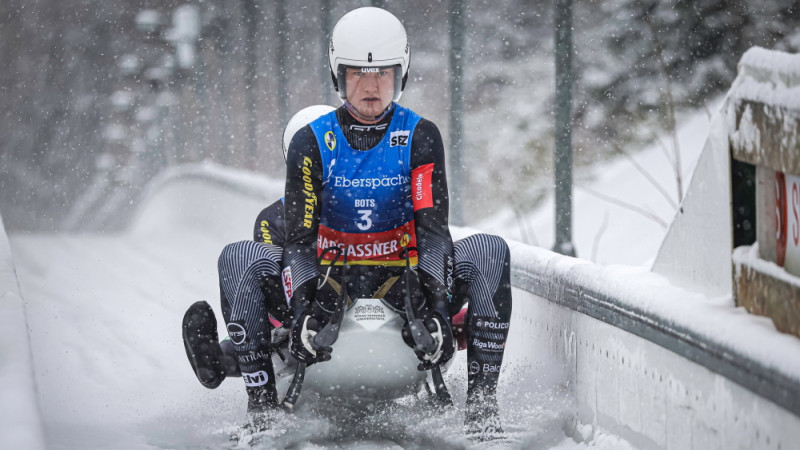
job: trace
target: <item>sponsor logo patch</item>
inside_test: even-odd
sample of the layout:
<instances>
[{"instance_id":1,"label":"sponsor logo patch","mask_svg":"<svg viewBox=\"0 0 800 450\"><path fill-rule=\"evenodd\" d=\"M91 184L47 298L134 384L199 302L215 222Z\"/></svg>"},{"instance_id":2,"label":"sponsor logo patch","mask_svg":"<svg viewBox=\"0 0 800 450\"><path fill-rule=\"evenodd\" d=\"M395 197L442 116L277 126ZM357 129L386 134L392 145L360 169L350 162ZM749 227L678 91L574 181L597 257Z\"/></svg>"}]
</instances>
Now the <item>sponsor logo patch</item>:
<instances>
[{"instance_id":1,"label":"sponsor logo patch","mask_svg":"<svg viewBox=\"0 0 800 450\"><path fill-rule=\"evenodd\" d=\"M362 125L356 124L350 125L350 130L360 132L367 132L373 130L379 131L387 129L389 124L385 123L384 124L370 125Z\"/></svg>"},{"instance_id":2,"label":"sponsor logo patch","mask_svg":"<svg viewBox=\"0 0 800 450\"><path fill-rule=\"evenodd\" d=\"M509 322L500 322L495 319L481 318L477 318L475 322L475 327L480 330L489 331L501 331L509 329Z\"/></svg>"},{"instance_id":3,"label":"sponsor logo patch","mask_svg":"<svg viewBox=\"0 0 800 450\"><path fill-rule=\"evenodd\" d=\"M348 245L329 239L319 234L317 239L318 249L323 249L334 246L347 250L348 259L353 258L367 259L372 258L392 255L398 252L398 241L394 239L386 241L381 241L377 239L370 243L361 243Z\"/></svg>"},{"instance_id":4,"label":"sponsor logo patch","mask_svg":"<svg viewBox=\"0 0 800 450\"><path fill-rule=\"evenodd\" d=\"M227 324L227 331L230 338L232 342L236 345L241 345L247 341L247 334L245 329L243 325L239 323L235 322L231 322Z\"/></svg>"},{"instance_id":5,"label":"sponsor logo patch","mask_svg":"<svg viewBox=\"0 0 800 450\"><path fill-rule=\"evenodd\" d=\"M293 288L291 271L291 267L288 266L283 269L282 274L282 279L283 287L287 304L290 305L290 301L293 294Z\"/></svg>"},{"instance_id":6,"label":"sponsor logo patch","mask_svg":"<svg viewBox=\"0 0 800 450\"><path fill-rule=\"evenodd\" d=\"M416 168L412 172L412 200L414 212L415 211L433 206L432 178L434 167L434 163L429 163Z\"/></svg>"},{"instance_id":7,"label":"sponsor logo patch","mask_svg":"<svg viewBox=\"0 0 800 450\"><path fill-rule=\"evenodd\" d=\"M254 362L267 359L267 355L264 352L258 351L257 352L238 356L237 358L240 363L245 364Z\"/></svg>"},{"instance_id":8,"label":"sponsor logo patch","mask_svg":"<svg viewBox=\"0 0 800 450\"><path fill-rule=\"evenodd\" d=\"M273 244L271 235L269 231L269 222L266 220L262 220L260 223L260 229L263 242L270 244Z\"/></svg>"},{"instance_id":9,"label":"sponsor logo patch","mask_svg":"<svg viewBox=\"0 0 800 450\"><path fill-rule=\"evenodd\" d=\"M477 338L474 338L472 344L473 348L482 350L493 351L497 352L498 351L502 352L505 348L505 343L497 343L499 342L481 340Z\"/></svg>"},{"instance_id":10,"label":"sponsor logo patch","mask_svg":"<svg viewBox=\"0 0 800 450\"><path fill-rule=\"evenodd\" d=\"M401 130L397 131L390 132L390 147L399 146L408 146L409 142L408 142L410 131L408 130Z\"/></svg>"},{"instance_id":11,"label":"sponsor logo patch","mask_svg":"<svg viewBox=\"0 0 800 450\"><path fill-rule=\"evenodd\" d=\"M269 374L265 371L259 371L252 373L242 373L242 377L246 386L251 387L262 386L267 384L269 380Z\"/></svg>"},{"instance_id":12,"label":"sponsor logo patch","mask_svg":"<svg viewBox=\"0 0 800 450\"><path fill-rule=\"evenodd\" d=\"M479 373L481 369L481 368L480 364L476 361L472 361L469 366L469 374L473 375Z\"/></svg>"},{"instance_id":13,"label":"sponsor logo patch","mask_svg":"<svg viewBox=\"0 0 800 450\"><path fill-rule=\"evenodd\" d=\"M383 306L379 305L373 305L368 304L364 305L359 305L355 307L354 312L354 316L357 321L372 320L378 320L382 321L385 320L385 311Z\"/></svg>"},{"instance_id":14,"label":"sponsor logo patch","mask_svg":"<svg viewBox=\"0 0 800 450\"><path fill-rule=\"evenodd\" d=\"M336 138L333 132L334 131L327 131L324 136L324 140L326 145L329 150L333 151L336 146Z\"/></svg>"},{"instance_id":15,"label":"sponsor logo patch","mask_svg":"<svg viewBox=\"0 0 800 450\"><path fill-rule=\"evenodd\" d=\"M305 197L304 206L304 219L303 224L305 228L312 228L312 220L317 204L317 197L312 183L311 174L311 169L313 166L313 162L309 157L305 157L303 163L302 171L303 175L302 179L303 181L303 193Z\"/></svg>"},{"instance_id":16,"label":"sponsor logo patch","mask_svg":"<svg viewBox=\"0 0 800 450\"><path fill-rule=\"evenodd\" d=\"M501 366L498 364L499 365L487 364L483 364L482 370L486 373L499 373L500 371Z\"/></svg>"},{"instance_id":17,"label":"sponsor logo patch","mask_svg":"<svg viewBox=\"0 0 800 450\"><path fill-rule=\"evenodd\" d=\"M334 180L333 187L340 187L349 188L352 187L356 188L358 187L371 188L373 189L383 187L401 186L410 183L410 178L401 175L391 177L373 178L359 178L351 179L341 176L333 176Z\"/></svg>"}]
</instances>

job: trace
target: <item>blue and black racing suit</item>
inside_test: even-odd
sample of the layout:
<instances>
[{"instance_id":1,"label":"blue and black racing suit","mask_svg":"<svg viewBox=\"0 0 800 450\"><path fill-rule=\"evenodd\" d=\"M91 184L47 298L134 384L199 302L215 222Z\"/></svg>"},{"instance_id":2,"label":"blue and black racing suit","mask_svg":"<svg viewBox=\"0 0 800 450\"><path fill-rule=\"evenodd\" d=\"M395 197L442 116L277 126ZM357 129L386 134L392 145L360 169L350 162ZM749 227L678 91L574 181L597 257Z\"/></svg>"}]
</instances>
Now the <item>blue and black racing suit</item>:
<instances>
[{"instance_id":1,"label":"blue and black racing suit","mask_svg":"<svg viewBox=\"0 0 800 450\"><path fill-rule=\"evenodd\" d=\"M464 303L469 302L467 315L468 357L470 386L478 384L493 391L502 362L511 311L511 300L508 247L500 237L476 234L453 245L448 224L449 201L443 144L437 126L406 108L393 103L390 113L376 124L363 124L354 119L344 106L316 120L296 133L289 147L285 195L284 286L290 285L291 306L295 311L310 310L321 316L331 311L337 293L326 284L317 289L319 273L327 269L333 254L322 255L327 247L338 247L345 251L347 265L338 265L331 275L335 280L346 280L350 298L371 297L380 289L386 305L402 313L406 289L414 293L414 305L422 311L436 311L447 319L459 311ZM404 251L405 246L417 248L409 254L415 270L406 287ZM396 279L387 292L386 281Z\"/></svg>"}]
</instances>

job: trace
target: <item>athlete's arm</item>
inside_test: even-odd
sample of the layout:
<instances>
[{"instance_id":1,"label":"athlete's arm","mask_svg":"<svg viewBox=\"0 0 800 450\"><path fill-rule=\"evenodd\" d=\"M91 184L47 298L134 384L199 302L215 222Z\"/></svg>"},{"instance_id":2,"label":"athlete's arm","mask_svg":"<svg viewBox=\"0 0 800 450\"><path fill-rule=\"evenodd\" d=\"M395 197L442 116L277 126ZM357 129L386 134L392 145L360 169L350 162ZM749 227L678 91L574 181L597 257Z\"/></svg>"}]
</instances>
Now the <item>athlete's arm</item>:
<instances>
[{"instance_id":1,"label":"athlete's arm","mask_svg":"<svg viewBox=\"0 0 800 450\"><path fill-rule=\"evenodd\" d=\"M444 317L449 319L448 308L452 280L453 260L453 245L448 223L449 203L443 144L439 129L431 122L422 118L414 131L411 146L412 196L419 262L418 271L423 293L431 306Z\"/></svg>"},{"instance_id":2,"label":"athlete's arm","mask_svg":"<svg viewBox=\"0 0 800 450\"><path fill-rule=\"evenodd\" d=\"M310 127L306 126L297 132L291 142L288 150L284 199L286 234L283 257L284 265L290 271L292 295L292 307L296 315L308 308L315 295L318 270L316 266L316 242L319 224L320 207L319 199L322 188L322 163L316 138Z\"/></svg>"},{"instance_id":3,"label":"athlete's arm","mask_svg":"<svg viewBox=\"0 0 800 450\"><path fill-rule=\"evenodd\" d=\"M283 201L280 199L262 210L257 217L254 226L254 241L271 244L282 247L284 246L285 238L284 209Z\"/></svg>"}]
</instances>

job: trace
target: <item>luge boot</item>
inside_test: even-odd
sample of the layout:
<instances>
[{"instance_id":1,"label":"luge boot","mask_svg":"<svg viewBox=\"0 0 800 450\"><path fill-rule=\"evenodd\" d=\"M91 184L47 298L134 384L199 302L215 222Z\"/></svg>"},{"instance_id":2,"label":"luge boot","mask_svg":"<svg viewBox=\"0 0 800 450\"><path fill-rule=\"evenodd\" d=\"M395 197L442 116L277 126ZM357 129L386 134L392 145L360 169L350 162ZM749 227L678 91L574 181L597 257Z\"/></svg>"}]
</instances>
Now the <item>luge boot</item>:
<instances>
[{"instance_id":1,"label":"luge boot","mask_svg":"<svg viewBox=\"0 0 800 450\"><path fill-rule=\"evenodd\" d=\"M219 386L225 378L225 372L221 362L223 353L219 343L216 320L212 309L206 301L198 301L189 307L183 318L182 329L183 340L186 353L195 374L202 385L209 389L213 389Z\"/></svg>"}]
</instances>

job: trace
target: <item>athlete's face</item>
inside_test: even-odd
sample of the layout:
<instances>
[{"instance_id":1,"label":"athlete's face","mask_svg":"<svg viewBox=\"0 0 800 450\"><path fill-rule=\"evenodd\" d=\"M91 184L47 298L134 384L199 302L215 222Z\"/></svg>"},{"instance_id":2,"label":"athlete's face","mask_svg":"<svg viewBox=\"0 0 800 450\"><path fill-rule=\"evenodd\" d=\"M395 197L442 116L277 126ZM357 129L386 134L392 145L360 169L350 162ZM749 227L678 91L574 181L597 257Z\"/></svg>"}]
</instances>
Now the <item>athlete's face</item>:
<instances>
[{"instance_id":1,"label":"athlete's face","mask_svg":"<svg viewBox=\"0 0 800 450\"><path fill-rule=\"evenodd\" d=\"M359 119L371 120L381 114L391 104L394 94L394 68L346 68L346 75L347 100L361 117Z\"/></svg>"}]
</instances>

